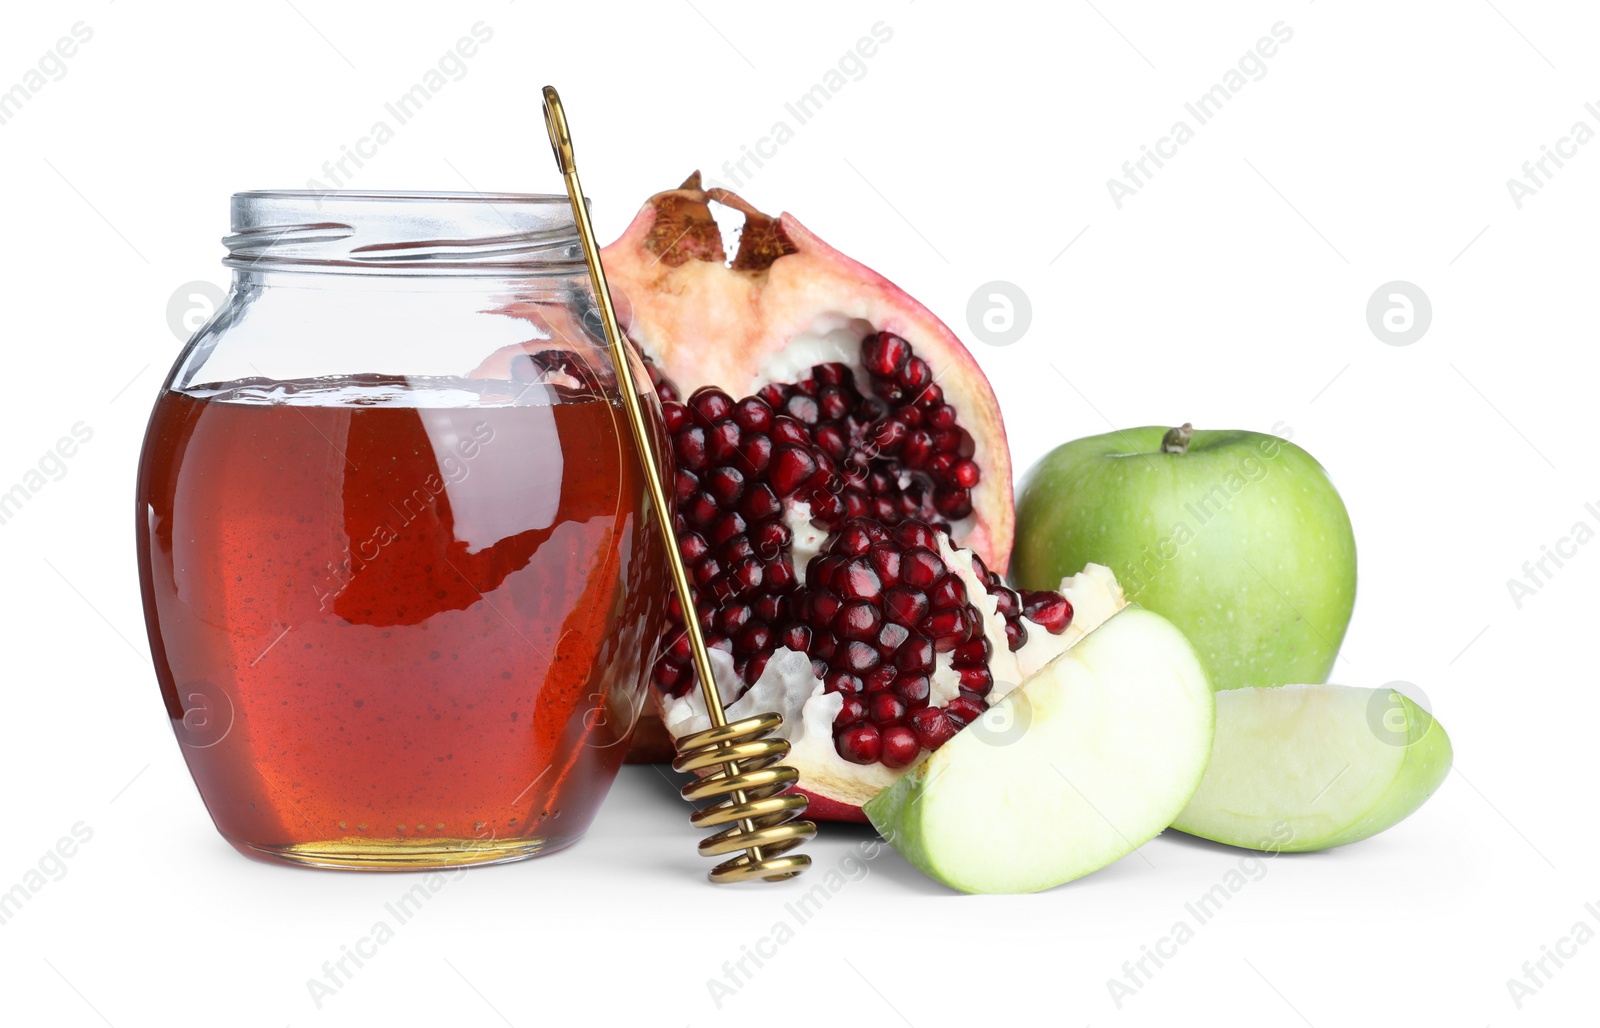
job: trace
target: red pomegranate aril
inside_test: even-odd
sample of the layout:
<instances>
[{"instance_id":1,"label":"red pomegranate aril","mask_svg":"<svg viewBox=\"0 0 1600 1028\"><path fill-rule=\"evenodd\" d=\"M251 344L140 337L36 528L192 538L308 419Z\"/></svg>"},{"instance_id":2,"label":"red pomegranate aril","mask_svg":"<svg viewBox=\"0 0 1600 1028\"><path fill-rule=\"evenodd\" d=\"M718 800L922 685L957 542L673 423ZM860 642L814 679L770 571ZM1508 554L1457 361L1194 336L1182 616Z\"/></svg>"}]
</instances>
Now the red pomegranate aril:
<instances>
[{"instance_id":1,"label":"red pomegranate aril","mask_svg":"<svg viewBox=\"0 0 1600 1028\"><path fill-rule=\"evenodd\" d=\"M981 475L978 467L972 460L961 460L954 468L951 477L956 485L969 490L978 485Z\"/></svg>"},{"instance_id":2,"label":"red pomegranate aril","mask_svg":"<svg viewBox=\"0 0 1600 1028\"><path fill-rule=\"evenodd\" d=\"M908 643L900 648L896 655L894 663L902 674L931 674L935 666L935 649L931 639L921 636L914 636Z\"/></svg>"},{"instance_id":3,"label":"red pomegranate aril","mask_svg":"<svg viewBox=\"0 0 1600 1028\"><path fill-rule=\"evenodd\" d=\"M899 768L909 765L917 756L921 748L912 730L904 725L896 725L881 732L881 762L891 768Z\"/></svg>"},{"instance_id":4,"label":"red pomegranate aril","mask_svg":"<svg viewBox=\"0 0 1600 1028\"><path fill-rule=\"evenodd\" d=\"M811 637L811 630L809 626L802 624L790 624L783 629L780 635L780 641L781 645L797 652L806 652L810 649Z\"/></svg>"},{"instance_id":5,"label":"red pomegranate aril","mask_svg":"<svg viewBox=\"0 0 1600 1028\"><path fill-rule=\"evenodd\" d=\"M779 496L790 496L798 489L809 482L817 473L818 465L812 456L799 446L789 445L777 450L773 455L768 470L768 479Z\"/></svg>"},{"instance_id":6,"label":"red pomegranate aril","mask_svg":"<svg viewBox=\"0 0 1600 1028\"><path fill-rule=\"evenodd\" d=\"M879 332L865 339L862 349L863 363L870 374L883 378L892 378L911 355L911 346L902 338L889 332Z\"/></svg>"},{"instance_id":7,"label":"red pomegranate aril","mask_svg":"<svg viewBox=\"0 0 1600 1028\"><path fill-rule=\"evenodd\" d=\"M836 421L846 416L854 405L848 394L842 389L837 386L829 386L821 391L817 399L821 417L828 421Z\"/></svg>"},{"instance_id":8,"label":"red pomegranate aril","mask_svg":"<svg viewBox=\"0 0 1600 1028\"><path fill-rule=\"evenodd\" d=\"M939 581L929 593L930 602L935 610L943 610L964 606L968 598L964 582L954 575L948 575Z\"/></svg>"},{"instance_id":9,"label":"red pomegranate aril","mask_svg":"<svg viewBox=\"0 0 1600 1028\"><path fill-rule=\"evenodd\" d=\"M698 492L685 504L680 506L680 511L691 524L703 528L709 526L718 516L720 512L713 497L704 492Z\"/></svg>"},{"instance_id":10,"label":"red pomegranate aril","mask_svg":"<svg viewBox=\"0 0 1600 1028\"><path fill-rule=\"evenodd\" d=\"M880 691L867 697L867 706L868 714L872 721L880 726L886 726L898 723L906 716L907 708L905 701L890 691Z\"/></svg>"},{"instance_id":11,"label":"red pomegranate aril","mask_svg":"<svg viewBox=\"0 0 1600 1028\"><path fill-rule=\"evenodd\" d=\"M856 556L867 553L872 546L874 541L861 524L850 524L845 526L829 544L829 553Z\"/></svg>"},{"instance_id":12,"label":"red pomegranate aril","mask_svg":"<svg viewBox=\"0 0 1600 1028\"><path fill-rule=\"evenodd\" d=\"M866 704L859 696L848 695L843 698L841 709L834 721L835 728L846 728L864 720L867 715Z\"/></svg>"},{"instance_id":13,"label":"red pomegranate aril","mask_svg":"<svg viewBox=\"0 0 1600 1028\"><path fill-rule=\"evenodd\" d=\"M820 419L820 410L815 399L802 393L797 393L789 397L785 403L784 412L804 425L816 425Z\"/></svg>"},{"instance_id":14,"label":"red pomegranate aril","mask_svg":"<svg viewBox=\"0 0 1600 1028\"><path fill-rule=\"evenodd\" d=\"M674 437L674 450L679 466L696 472L703 471L706 466L706 431L698 426L690 426Z\"/></svg>"},{"instance_id":15,"label":"red pomegranate aril","mask_svg":"<svg viewBox=\"0 0 1600 1028\"><path fill-rule=\"evenodd\" d=\"M859 724L838 732L835 737L836 749L845 760L860 764L870 764L877 763L882 755L882 738L877 727L870 724Z\"/></svg>"},{"instance_id":16,"label":"red pomegranate aril","mask_svg":"<svg viewBox=\"0 0 1600 1028\"><path fill-rule=\"evenodd\" d=\"M952 661L959 664L965 664L986 665L992 653L992 648L987 638L981 636L969 642L955 648L951 653Z\"/></svg>"},{"instance_id":17,"label":"red pomegranate aril","mask_svg":"<svg viewBox=\"0 0 1600 1028\"><path fill-rule=\"evenodd\" d=\"M752 476L759 476L766 472L772 456L773 446L771 438L766 435L757 434L746 436L743 440L738 458L742 467Z\"/></svg>"},{"instance_id":18,"label":"red pomegranate aril","mask_svg":"<svg viewBox=\"0 0 1600 1028\"><path fill-rule=\"evenodd\" d=\"M765 433L771 429L773 418L772 407L758 397L747 397L734 405L733 416L736 423L747 432L756 432Z\"/></svg>"},{"instance_id":19,"label":"red pomegranate aril","mask_svg":"<svg viewBox=\"0 0 1600 1028\"><path fill-rule=\"evenodd\" d=\"M1058 593L1046 591L1033 591L1022 594L1024 612L1029 619L1040 625L1053 634L1059 634L1069 625L1073 612L1070 602Z\"/></svg>"},{"instance_id":20,"label":"red pomegranate aril","mask_svg":"<svg viewBox=\"0 0 1600 1028\"><path fill-rule=\"evenodd\" d=\"M715 614L715 624L718 631L722 634L731 636L741 631L750 622L754 612L748 604L737 604L722 609Z\"/></svg>"},{"instance_id":21,"label":"red pomegranate aril","mask_svg":"<svg viewBox=\"0 0 1600 1028\"><path fill-rule=\"evenodd\" d=\"M878 667L867 673L862 680L867 691L874 692L891 687L897 679L900 673L891 663L881 663Z\"/></svg>"},{"instance_id":22,"label":"red pomegranate aril","mask_svg":"<svg viewBox=\"0 0 1600 1028\"><path fill-rule=\"evenodd\" d=\"M881 625L876 640L876 644L881 654L888 656L897 652L911 636L911 631L907 627L891 622Z\"/></svg>"},{"instance_id":23,"label":"red pomegranate aril","mask_svg":"<svg viewBox=\"0 0 1600 1028\"><path fill-rule=\"evenodd\" d=\"M834 692L850 695L859 694L865 691L865 685L859 677L843 671L834 671L826 674L823 679L825 692Z\"/></svg>"},{"instance_id":24,"label":"red pomegranate aril","mask_svg":"<svg viewBox=\"0 0 1600 1028\"><path fill-rule=\"evenodd\" d=\"M842 601L836 596L827 592L818 592L811 595L809 601L809 607L810 619L816 624L831 625L842 605Z\"/></svg>"},{"instance_id":25,"label":"red pomegranate aril","mask_svg":"<svg viewBox=\"0 0 1600 1028\"><path fill-rule=\"evenodd\" d=\"M901 553L891 542L878 542L873 545L867 554L882 584L888 588L900 583L902 562Z\"/></svg>"},{"instance_id":26,"label":"red pomegranate aril","mask_svg":"<svg viewBox=\"0 0 1600 1028\"><path fill-rule=\"evenodd\" d=\"M927 619L923 628L934 638L934 647L937 652L948 652L969 639L971 634L971 624L963 609L956 608L933 612Z\"/></svg>"},{"instance_id":27,"label":"red pomegranate aril","mask_svg":"<svg viewBox=\"0 0 1600 1028\"><path fill-rule=\"evenodd\" d=\"M933 529L926 524L915 521L904 521L894 529L895 538L908 548L917 547L931 551L935 550L937 546L937 535Z\"/></svg>"},{"instance_id":28,"label":"red pomegranate aril","mask_svg":"<svg viewBox=\"0 0 1600 1028\"><path fill-rule=\"evenodd\" d=\"M689 398L688 405L697 414L707 422L713 422L727 417L733 412L734 404L729 395L716 387L707 386L697 390Z\"/></svg>"},{"instance_id":29,"label":"red pomegranate aril","mask_svg":"<svg viewBox=\"0 0 1600 1028\"><path fill-rule=\"evenodd\" d=\"M674 436L690 423L690 414L683 404L675 402L665 402L662 406L664 424L668 433Z\"/></svg>"},{"instance_id":30,"label":"red pomegranate aril","mask_svg":"<svg viewBox=\"0 0 1600 1028\"><path fill-rule=\"evenodd\" d=\"M746 491L739 509L749 523L756 524L773 520L782 514L782 505L768 485L758 482ZM786 546L789 540L788 528L780 526L785 535L781 545Z\"/></svg>"},{"instance_id":31,"label":"red pomegranate aril","mask_svg":"<svg viewBox=\"0 0 1600 1028\"><path fill-rule=\"evenodd\" d=\"M987 695L994 685L992 673L987 666L977 666L975 667L964 667L957 669L961 687L971 690L979 695Z\"/></svg>"},{"instance_id":32,"label":"red pomegranate aril","mask_svg":"<svg viewBox=\"0 0 1600 1028\"><path fill-rule=\"evenodd\" d=\"M713 545L721 546L737 536L743 535L748 527L744 519L736 512L729 512L717 520L710 530L709 539Z\"/></svg>"},{"instance_id":33,"label":"red pomegranate aril","mask_svg":"<svg viewBox=\"0 0 1600 1028\"><path fill-rule=\"evenodd\" d=\"M1027 628L1017 621L1008 621L1005 628L1007 637L1008 647L1013 653L1026 644L1028 636Z\"/></svg>"},{"instance_id":34,"label":"red pomegranate aril","mask_svg":"<svg viewBox=\"0 0 1600 1028\"><path fill-rule=\"evenodd\" d=\"M944 708L949 717L956 720L962 726L970 724L983 714L989 708L983 700L963 695L959 695Z\"/></svg>"},{"instance_id":35,"label":"red pomegranate aril","mask_svg":"<svg viewBox=\"0 0 1600 1028\"><path fill-rule=\"evenodd\" d=\"M918 674L914 675L903 675L896 679L892 687L895 693L913 707L927 702L931 692L931 680L925 675Z\"/></svg>"},{"instance_id":36,"label":"red pomegranate aril","mask_svg":"<svg viewBox=\"0 0 1600 1028\"><path fill-rule=\"evenodd\" d=\"M908 718L908 724L922 749L936 750L956 735L958 727L941 708L925 707L911 713Z\"/></svg>"},{"instance_id":37,"label":"red pomegranate aril","mask_svg":"<svg viewBox=\"0 0 1600 1028\"><path fill-rule=\"evenodd\" d=\"M901 562L901 581L906 585L919 590L927 590L935 585L946 573L945 565L939 555L929 548L919 546L906 553Z\"/></svg>"},{"instance_id":38,"label":"red pomegranate aril","mask_svg":"<svg viewBox=\"0 0 1600 1028\"><path fill-rule=\"evenodd\" d=\"M859 641L852 641L837 650L835 660L836 664L854 673L861 674L868 672L879 666L882 659L872 645Z\"/></svg>"},{"instance_id":39,"label":"red pomegranate aril","mask_svg":"<svg viewBox=\"0 0 1600 1028\"><path fill-rule=\"evenodd\" d=\"M905 586L897 586L886 591L883 596L883 602L885 613L892 622L915 629L927 618L930 608L927 596L918 590Z\"/></svg>"},{"instance_id":40,"label":"red pomegranate aril","mask_svg":"<svg viewBox=\"0 0 1600 1028\"><path fill-rule=\"evenodd\" d=\"M834 583L842 597L850 599L878 599L882 594L882 583L869 560L857 557L847 562L836 577Z\"/></svg>"},{"instance_id":41,"label":"red pomegranate aril","mask_svg":"<svg viewBox=\"0 0 1600 1028\"><path fill-rule=\"evenodd\" d=\"M767 560L763 566L765 579L769 588L775 591L786 592L793 586L797 579L787 557L781 555Z\"/></svg>"},{"instance_id":42,"label":"red pomegranate aril","mask_svg":"<svg viewBox=\"0 0 1600 1028\"><path fill-rule=\"evenodd\" d=\"M846 603L840 610L833 623L834 631L842 638L852 640L870 640L877 635L883 618L877 608L869 602L858 600Z\"/></svg>"}]
</instances>

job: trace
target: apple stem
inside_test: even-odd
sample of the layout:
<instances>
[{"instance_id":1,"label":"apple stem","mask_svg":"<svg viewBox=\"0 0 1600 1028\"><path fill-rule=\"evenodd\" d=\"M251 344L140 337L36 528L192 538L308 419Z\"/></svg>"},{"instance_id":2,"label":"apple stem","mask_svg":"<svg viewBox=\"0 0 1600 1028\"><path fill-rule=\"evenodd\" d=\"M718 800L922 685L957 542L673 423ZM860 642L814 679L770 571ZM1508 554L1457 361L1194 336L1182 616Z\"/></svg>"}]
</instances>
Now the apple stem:
<instances>
[{"instance_id":1,"label":"apple stem","mask_svg":"<svg viewBox=\"0 0 1600 1028\"><path fill-rule=\"evenodd\" d=\"M1161 451L1164 453L1181 455L1186 453L1193 435L1193 428L1191 423L1186 422L1180 427L1169 429L1162 438Z\"/></svg>"}]
</instances>

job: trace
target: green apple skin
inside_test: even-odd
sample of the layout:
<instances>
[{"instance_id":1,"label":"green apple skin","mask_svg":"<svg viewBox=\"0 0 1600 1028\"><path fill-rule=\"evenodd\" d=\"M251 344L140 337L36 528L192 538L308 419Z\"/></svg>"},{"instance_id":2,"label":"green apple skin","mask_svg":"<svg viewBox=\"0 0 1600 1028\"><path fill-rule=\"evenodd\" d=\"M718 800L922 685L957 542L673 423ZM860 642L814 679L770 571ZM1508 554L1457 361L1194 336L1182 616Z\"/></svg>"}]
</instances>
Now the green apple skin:
<instances>
[{"instance_id":1,"label":"green apple skin","mask_svg":"<svg viewBox=\"0 0 1600 1028\"><path fill-rule=\"evenodd\" d=\"M1180 831L1230 845L1281 852L1303 852L1327 849L1366 839L1397 824L1418 809L1446 778L1454 758L1449 736L1435 718L1397 691L1328 685L1288 685L1283 687L1235 690L1217 695L1217 725L1212 755L1202 784L1172 825Z\"/></svg>"},{"instance_id":2,"label":"green apple skin","mask_svg":"<svg viewBox=\"0 0 1600 1028\"><path fill-rule=\"evenodd\" d=\"M1017 506L1017 540L1012 567L1017 583L1025 589L1054 589L1062 577L1092 561L1110 566L1133 601L1172 620L1194 643L1216 690L1326 681L1349 622L1356 591L1356 549L1347 510L1325 471L1304 449L1276 436L1244 431L1195 431L1185 453L1163 453L1164 427L1142 427L1076 440L1054 449L1024 476Z\"/></svg>"},{"instance_id":3,"label":"green apple skin","mask_svg":"<svg viewBox=\"0 0 1600 1028\"><path fill-rule=\"evenodd\" d=\"M1149 611L1128 606L997 702L987 713L863 806L870 823L909 861L935 880L968 893L1024 893L1054 887L1113 863L1165 829L1198 787L1211 751L1216 701L1194 648L1172 623Z\"/></svg>"}]
</instances>

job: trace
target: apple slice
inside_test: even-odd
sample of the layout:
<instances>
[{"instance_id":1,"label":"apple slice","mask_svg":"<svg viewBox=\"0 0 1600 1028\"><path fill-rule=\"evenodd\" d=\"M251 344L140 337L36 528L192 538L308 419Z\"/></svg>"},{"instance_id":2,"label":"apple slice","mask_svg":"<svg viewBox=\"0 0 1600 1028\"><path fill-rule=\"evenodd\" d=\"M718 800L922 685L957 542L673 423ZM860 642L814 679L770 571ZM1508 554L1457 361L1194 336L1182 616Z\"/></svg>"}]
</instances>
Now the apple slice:
<instances>
[{"instance_id":1,"label":"apple slice","mask_svg":"<svg viewBox=\"0 0 1600 1028\"><path fill-rule=\"evenodd\" d=\"M949 742L865 805L867 818L898 851L930 877L968 893L1021 893L1051 888L1110 864L1161 832L1186 803L1200 782L1211 747L1215 707L1209 683L1192 646L1176 627L1153 612L1129 606L1037 672Z\"/></svg>"},{"instance_id":2,"label":"apple slice","mask_svg":"<svg viewBox=\"0 0 1600 1028\"><path fill-rule=\"evenodd\" d=\"M1446 777L1452 763L1452 748L1445 730L1430 714L1395 690L1325 685L1292 685L1227 691L1217 695L1217 731L1211 761L1198 791L1172 825L1183 832L1239 847L1295 852L1325 849L1365 839L1394 825L1418 809Z\"/></svg>"}]
</instances>

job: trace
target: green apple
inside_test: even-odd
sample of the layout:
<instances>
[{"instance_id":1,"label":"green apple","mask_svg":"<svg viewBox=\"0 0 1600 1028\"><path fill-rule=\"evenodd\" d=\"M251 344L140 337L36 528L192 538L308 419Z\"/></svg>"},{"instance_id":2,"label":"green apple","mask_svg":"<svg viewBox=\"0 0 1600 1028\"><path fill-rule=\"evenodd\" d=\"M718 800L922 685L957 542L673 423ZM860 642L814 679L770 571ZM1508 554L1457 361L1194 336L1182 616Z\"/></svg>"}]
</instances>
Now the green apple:
<instances>
[{"instance_id":1,"label":"green apple","mask_svg":"<svg viewBox=\"0 0 1600 1028\"><path fill-rule=\"evenodd\" d=\"M1110 566L1131 600L1172 620L1193 641L1216 690L1326 681L1349 622L1356 589L1356 553L1348 512L1325 471L1305 450L1277 436L1241 431L1192 431L1187 424L1180 429L1137 428L1076 440L1055 449L1028 473L1020 490L1013 572L1025 589L1053 589L1065 574L1092 561Z\"/></svg>"},{"instance_id":2,"label":"green apple","mask_svg":"<svg viewBox=\"0 0 1600 1028\"><path fill-rule=\"evenodd\" d=\"M1217 696L1216 735L1211 759L1199 789L1172 825L1181 831L1232 845L1289 852L1319 850L1365 839L1396 824L1419 808L1448 775L1453 750L1445 730L1431 715L1395 690L1354 688L1335 685L1290 685L1223 692Z\"/></svg>"},{"instance_id":3,"label":"green apple","mask_svg":"<svg viewBox=\"0 0 1600 1028\"><path fill-rule=\"evenodd\" d=\"M1177 628L1155 613L1129 606L1044 667L924 761L864 805L869 820L898 851L929 876L962 891L980 893L1034 892L1061 884L1116 861L1162 831L1182 809L1201 779L1211 747L1215 703L1194 648Z\"/></svg>"}]
</instances>

